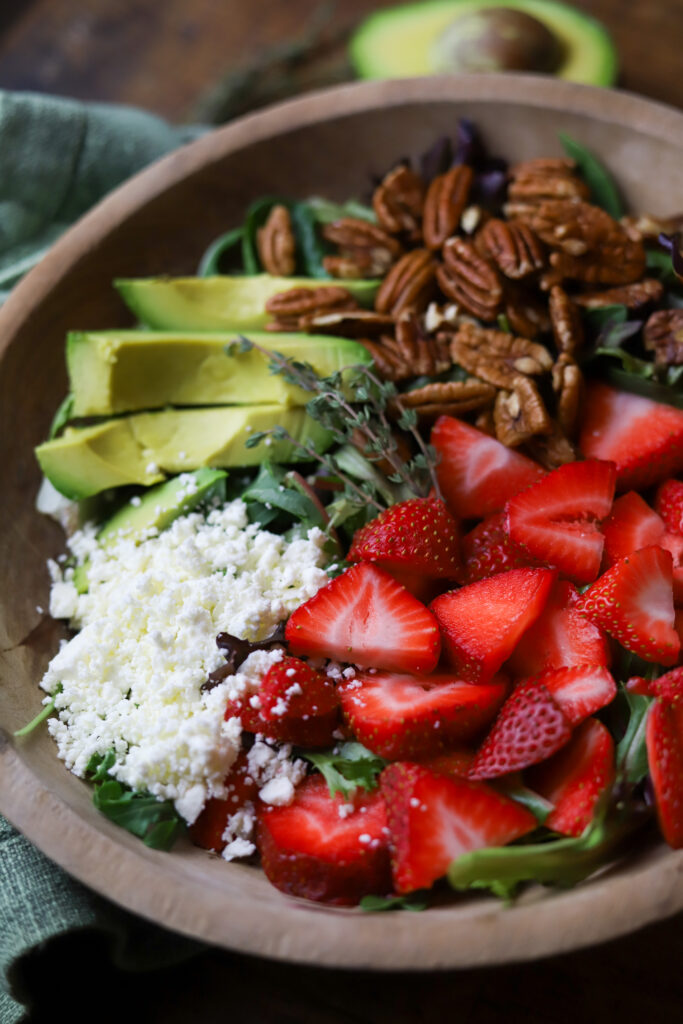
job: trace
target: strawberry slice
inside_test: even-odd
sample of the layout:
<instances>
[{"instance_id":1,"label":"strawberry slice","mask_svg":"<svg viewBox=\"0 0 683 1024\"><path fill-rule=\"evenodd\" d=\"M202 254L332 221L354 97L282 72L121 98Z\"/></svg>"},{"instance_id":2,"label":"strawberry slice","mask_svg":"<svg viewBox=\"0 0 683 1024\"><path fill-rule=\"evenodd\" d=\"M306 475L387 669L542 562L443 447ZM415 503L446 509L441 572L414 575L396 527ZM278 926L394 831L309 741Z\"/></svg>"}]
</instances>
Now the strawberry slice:
<instances>
[{"instance_id":1,"label":"strawberry slice","mask_svg":"<svg viewBox=\"0 0 683 1024\"><path fill-rule=\"evenodd\" d=\"M266 724L262 731L281 741L309 747L324 747L332 744L334 740L333 734L338 722L339 699L333 683L321 672L297 658L286 657L271 666L262 681L258 694L260 701L260 714Z\"/></svg>"},{"instance_id":2,"label":"strawberry slice","mask_svg":"<svg viewBox=\"0 0 683 1024\"><path fill-rule=\"evenodd\" d=\"M615 770L614 742L607 728L596 719L588 719L578 727L569 743L549 760L528 771L527 781L530 787L555 806L545 822L546 827L570 836L579 836L591 822L599 797L614 780Z\"/></svg>"},{"instance_id":3,"label":"strawberry slice","mask_svg":"<svg viewBox=\"0 0 683 1024\"><path fill-rule=\"evenodd\" d=\"M404 501L390 507L355 533L348 555L349 562L367 561L375 563L397 577L406 586L406 572L419 581L438 579L462 580L462 567L458 525L442 500L435 498L416 498Z\"/></svg>"},{"instance_id":4,"label":"strawberry slice","mask_svg":"<svg viewBox=\"0 0 683 1024\"><path fill-rule=\"evenodd\" d=\"M574 726L610 703L616 695L617 689L613 676L604 666L589 664L550 670L542 673L527 682L539 684L545 687L561 709L569 723Z\"/></svg>"},{"instance_id":5,"label":"strawberry slice","mask_svg":"<svg viewBox=\"0 0 683 1024\"><path fill-rule=\"evenodd\" d=\"M361 562L347 570L318 591L315 596L295 610L286 624L285 637L292 652L297 655L321 656L365 666L400 672L430 672L435 668L439 658L441 645L437 621L429 610L384 570L368 562Z\"/></svg>"},{"instance_id":6,"label":"strawberry slice","mask_svg":"<svg viewBox=\"0 0 683 1024\"><path fill-rule=\"evenodd\" d=\"M474 737L492 721L506 696L507 686L505 681L493 681L489 684L478 685L460 680L454 674L445 672L428 676L402 675L385 673L363 674L339 686L342 710L346 721L359 741L375 753L387 759L406 759L435 754Z\"/></svg>"},{"instance_id":7,"label":"strawberry slice","mask_svg":"<svg viewBox=\"0 0 683 1024\"><path fill-rule=\"evenodd\" d=\"M657 697L661 697L664 701L671 702L677 701L683 698L683 667L679 666L653 680L648 680L642 677L636 676L630 678L625 685L630 692L640 695Z\"/></svg>"},{"instance_id":8,"label":"strawberry slice","mask_svg":"<svg viewBox=\"0 0 683 1024\"><path fill-rule=\"evenodd\" d=\"M534 829L537 823L535 817L525 808L485 784L447 777L418 764L399 762L386 768L379 779L386 803L391 842L394 886L398 893L405 893L430 886L446 873L451 862L463 853L487 847L504 845Z\"/></svg>"},{"instance_id":9,"label":"strawberry slice","mask_svg":"<svg viewBox=\"0 0 683 1024\"><path fill-rule=\"evenodd\" d=\"M443 634L444 648L451 663L462 678L475 682L484 682L491 678L511 654L523 632L537 619L543 609L555 577L555 571L547 569L518 568L484 579L438 597L429 605L439 623Z\"/></svg>"},{"instance_id":10,"label":"strawberry slice","mask_svg":"<svg viewBox=\"0 0 683 1024\"><path fill-rule=\"evenodd\" d=\"M646 742L650 774L653 785L660 828L667 843L675 849L683 848L683 701L670 702L660 698L655 700L648 714L646 729Z\"/></svg>"},{"instance_id":11,"label":"strawberry slice","mask_svg":"<svg viewBox=\"0 0 683 1024\"><path fill-rule=\"evenodd\" d=\"M257 841L264 872L272 884L287 894L340 906L356 905L365 894L385 894L391 891L390 861L387 840L387 818L384 802L379 790L367 794L357 790L353 804L338 795L330 796L327 784L320 774L308 776L297 788L293 803L287 806L258 806Z\"/></svg>"},{"instance_id":12,"label":"strawberry slice","mask_svg":"<svg viewBox=\"0 0 683 1024\"><path fill-rule=\"evenodd\" d=\"M467 582L473 582L510 569L535 564L524 552L512 543L507 532L504 512L499 512L485 519L463 538L462 547L465 564L465 574Z\"/></svg>"},{"instance_id":13,"label":"strawberry slice","mask_svg":"<svg viewBox=\"0 0 683 1024\"><path fill-rule=\"evenodd\" d=\"M675 630L672 581L672 558L670 553L657 546L650 546L622 559L601 576L577 601L576 608L605 630L627 649L647 660L671 666L677 661L680 649L680 640Z\"/></svg>"},{"instance_id":14,"label":"strawberry slice","mask_svg":"<svg viewBox=\"0 0 683 1024\"><path fill-rule=\"evenodd\" d=\"M683 535L670 531L662 517L655 511L635 492L631 491L616 500L611 513L603 525L603 532L605 536L605 561L609 567L621 558L647 546L657 545L671 552L673 562L673 587L675 604L683 603Z\"/></svg>"},{"instance_id":15,"label":"strawberry slice","mask_svg":"<svg viewBox=\"0 0 683 1024\"><path fill-rule=\"evenodd\" d=\"M462 747L448 752L425 758L420 758L419 763L430 771L445 775L464 779L468 777L474 756L474 751Z\"/></svg>"},{"instance_id":16,"label":"strawberry slice","mask_svg":"<svg viewBox=\"0 0 683 1024\"><path fill-rule=\"evenodd\" d=\"M655 500L655 507L668 530L674 533L683 534L683 482L675 479L670 479L662 483L658 489Z\"/></svg>"},{"instance_id":17,"label":"strawberry slice","mask_svg":"<svg viewBox=\"0 0 683 1024\"><path fill-rule=\"evenodd\" d=\"M502 509L507 499L543 476L545 472L542 467L530 459L460 420L447 416L440 416L432 429L431 442L440 456L437 471L438 482L447 504L457 517L464 518L482 518Z\"/></svg>"},{"instance_id":18,"label":"strawberry slice","mask_svg":"<svg viewBox=\"0 0 683 1024\"><path fill-rule=\"evenodd\" d=\"M507 529L512 542L525 550L530 557L545 564L557 567L562 574L577 583L592 582L597 576L600 568L604 539L596 523L609 515L614 495L615 469L613 462L573 462L561 466L527 489L509 500L506 506Z\"/></svg>"},{"instance_id":19,"label":"strawberry slice","mask_svg":"<svg viewBox=\"0 0 683 1024\"><path fill-rule=\"evenodd\" d=\"M575 605L579 595L574 586L567 581L557 580L554 585L547 602L538 619L525 631L505 667L515 676L524 677L536 675L546 670L583 665L610 665L611 655L608 638L602 629L577 611Z\"/></svg>"},{"instance_id":20,"label":"strawberry slice","mask_svg":"<svg viewBox=\"0 0 683 1024\"><path fill-rule=\"evenodd\" d=\"M470 778L475 779L493 778L526 768L548 758L568 742L572 735L571 725L560 707L546 687L534 680L520 683L503 705L489 733L475 756L470 772Z\"/></svg>"},{"instance_id":21,"label":"strawberry slice","mask_svg":"<svg viewBox=\"0 0 683 1024\"><path fill-rule=\"evenodd\" d=\"M246 752L241 752L232 767L225 780L227 794L225 798L209 798L197 819L189 828L189 837L195 844L205 849L220 852L226 845L223 835L227 827L229 818L242 808L249 801L256 800L257 786L250 774Z\"/></svg>"},{"instance_id":22,"label":"strawberry slice","mask_svg":"<svg viewBox=\"0 0 683 1024\"><path fill-rule=\"evenodd\" d=\"M616 390L604 384L594 382L587 388L579 447L587 458L613 461L617 468L617 486L620 491L645 488L683 470L683 410L636 395Z\"/></svg>"}]
</instances>

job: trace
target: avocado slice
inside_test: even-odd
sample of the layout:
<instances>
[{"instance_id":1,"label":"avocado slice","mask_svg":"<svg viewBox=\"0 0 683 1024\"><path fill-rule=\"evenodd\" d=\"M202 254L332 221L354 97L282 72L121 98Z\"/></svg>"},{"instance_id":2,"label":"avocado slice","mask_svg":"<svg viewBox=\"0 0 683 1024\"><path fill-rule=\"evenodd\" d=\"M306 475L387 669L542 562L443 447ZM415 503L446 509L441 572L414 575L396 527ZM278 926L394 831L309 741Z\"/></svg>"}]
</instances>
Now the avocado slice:
<instances>
[{"instance_id":1,"label":"avocado slice","mask_svg":"<svg viewBox=\"0 0 683 1024\"><path fill-rule=\"evenodd\" d=\"M70 418L107 415L174 405L182 406L232 404L241 405L275 403L287 406L306 404L311 395L270 371L268 359L256 349L240 352L237 345L228 355L225 348L236 339L235 333L168 332L117 330L70 332L67 339L66 356L72 394ZM323 377L354 364L371 363L370 353L360 343L330 336L248 331L247 336L264 348L279 352L293 360L310 363L318 374Z\"/></svg>"},{"instance_id":2,"label":"avocado slice","mask_svg":"<svg viewBox=\"0 0 683 1024\"><path fill-rule=\"evenodd\" d=\"M264 449L263 444L249 449L245 444L251 434L281 426L298 442L313 444L319 452L331 445L332 437L300 407L292 408L274 404L193 409L172 409L134 414L104 421L94 426L67 428L61 437L45 442L35 450L44 474L59 492L72 499L79 500L107 489L127 484L152 485L161 482L167 474L181 473L205 466L224 468L257 465L264 459L264 450L272 462L300 461L302 453L287 441L274 441Z\"/></svg>"},{"instance_id":3,"label":"avocado slice","mask_svg":"<svg viewBox=\"0 0 683 1024\"><path fill-rule=\"evenodd\" d=\"M264 327L270 318L265 309L266 301L276 294L297 287L317 288L327 285L340 284L348 290L362 306L371 306L380 284L379 280L345 280L337 282L311 278L277 277L265 273L257 275L174 278L118 279L114 283L127 306L146 327L162 330L190 330L207 331L259 329Z\"/></svg>"},{"instance_id":4,"label":"avocado slice","mask_svg":"<svg viewBox=\"0 0 683 1024\"><path fill-rule=\"evenodd\" d=\"M422 75L451 71L492 70L507 70L551 71L560 78L583 83L606 86L614 84L617 76L617 54L613 43L604 26L581 10L553 0L511 0L505 4L492 0L428 0L423 3L413 3L372 13L360 26L350 41L350 57L357 73L361 78L386 78ZM501 60L498 45L491 46L491 32L496 16L481 12L521 11L546 28L557 41L557 54L551 58L553 68L542 65L548 57L548 47L530 47L529 52L538 54L540 64L521 66L517 63ZM500 31L503 36L511 30L506 26Z\"/></svg>"}]
</instances>

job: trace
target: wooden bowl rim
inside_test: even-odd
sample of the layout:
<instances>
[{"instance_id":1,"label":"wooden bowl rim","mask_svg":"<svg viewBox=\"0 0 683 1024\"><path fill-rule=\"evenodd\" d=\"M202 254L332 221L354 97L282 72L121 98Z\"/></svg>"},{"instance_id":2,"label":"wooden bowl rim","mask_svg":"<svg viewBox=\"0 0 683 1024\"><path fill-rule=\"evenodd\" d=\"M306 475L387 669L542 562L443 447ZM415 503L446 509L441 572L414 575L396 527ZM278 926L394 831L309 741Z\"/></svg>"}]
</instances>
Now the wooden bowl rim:
<instances>
[{"instance_id":1,"label":"wooden bowl rim","mask_svg":"<svg viewBox=\"0 0 683 1024\"><path fill-rule=\"evenodd\" d=\"M85 819L42 783L21 756L21 745L0 728L0 811L50 858L86 885L122 906L161 925L225 948L287 961L337 967L394 970L467 967L536 958L574 949L616 937L683 909L683 852L661 848L609 871L571 891L547 894L538 888L527 893L510 909L483 898L433 909L421 914L366 914L287 899L272 888L262 901L239 891L223 894L211 880L194 878L183 860L131 843L103 821L101 827ZM198 170L250 144L330 118L410 103L469 101L521 104L616 123L657 139L683 138L683 113L631 94L527 75L464 75L355 83L315 93L246 116L171 153L120 186L71 228L17 287L0 311L0 359L35 306L46 299L64 275L104 236L154 198Z\"/></svg>"}]
</instances>

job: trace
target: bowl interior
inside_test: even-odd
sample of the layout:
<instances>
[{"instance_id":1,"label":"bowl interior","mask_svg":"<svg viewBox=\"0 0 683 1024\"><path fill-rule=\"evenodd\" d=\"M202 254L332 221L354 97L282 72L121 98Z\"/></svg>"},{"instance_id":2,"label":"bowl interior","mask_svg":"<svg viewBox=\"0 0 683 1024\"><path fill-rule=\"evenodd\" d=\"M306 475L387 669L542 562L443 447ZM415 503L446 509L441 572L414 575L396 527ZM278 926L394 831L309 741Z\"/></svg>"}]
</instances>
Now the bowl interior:
<instances>
[{"instance_id":1,"label":"bowl interior","mask_svg":"<svg viewBox=\"0 0 683 1024\"><path fill-rule=\"evenodd\" d=\"M550 895L532 890L510 911L486 899L467 899L417 915L372 915L323 908L285 899L254 868L223 862L187 845L170 855L151 851L96 813L87 787L64 769L45 731L14 741L10 735L40 709L38 681L62 631L40 611L48 605L47 558L61 551L60 529L33 511L39 475L32 448L44 438L66 385L63 350L66 330L110 327L130 322L111 286L113 277L194 272L201 252L215 236L241 220L246 205L261 194L348 196L367 196L371 174L383 172L400 157L420 153L440 134L453 134L458 117L474 119L492 150L512 160L562 153L556 132L565 131L596 151L615 173L628 204L635 210L667 214L680 202L683 115L637 98L533 77L464 76L350 86L316 95L246 118L165 159L121 188L69 232L15 292L0 313L0 460L5 469L0 534L3 587L0 629L0 808L44 851L78 877L115 900L165 925L225 946L295 960L330 964L404 968L468 965L539 956L620 934L683 906L683 856L654 845L574 892Z\"/></svg>"}]
</instances>

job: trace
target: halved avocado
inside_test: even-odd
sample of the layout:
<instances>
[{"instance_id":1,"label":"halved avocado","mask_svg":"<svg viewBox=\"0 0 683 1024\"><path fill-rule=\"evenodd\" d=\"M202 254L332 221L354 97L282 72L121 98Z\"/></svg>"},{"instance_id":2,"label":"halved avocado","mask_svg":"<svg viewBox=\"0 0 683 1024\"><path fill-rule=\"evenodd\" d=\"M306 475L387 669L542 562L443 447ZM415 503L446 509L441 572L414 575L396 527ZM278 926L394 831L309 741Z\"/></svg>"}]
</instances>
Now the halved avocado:
<instances>
[{"instance_id":1,"label":"halved avocado","mask_svg":"<svg viewBox=\"0 0 683 1024\"><path fill-rule=\"evenodd\" d=\"M561 78L586 84L608 86L614 84L617 74L617 54L611 39L603 25L580 10L552 0L513 0L505 4L491 0L429 0L375 12L362 23L350 41L350 57L357 73L361 78L393 78L457 71L522 70L551 73ZM515 11L521 14L515 25Z\"/></svg>"}]
</instances>

